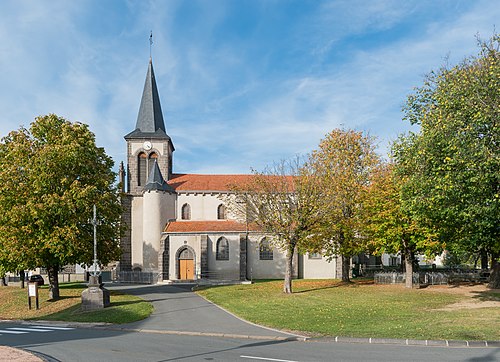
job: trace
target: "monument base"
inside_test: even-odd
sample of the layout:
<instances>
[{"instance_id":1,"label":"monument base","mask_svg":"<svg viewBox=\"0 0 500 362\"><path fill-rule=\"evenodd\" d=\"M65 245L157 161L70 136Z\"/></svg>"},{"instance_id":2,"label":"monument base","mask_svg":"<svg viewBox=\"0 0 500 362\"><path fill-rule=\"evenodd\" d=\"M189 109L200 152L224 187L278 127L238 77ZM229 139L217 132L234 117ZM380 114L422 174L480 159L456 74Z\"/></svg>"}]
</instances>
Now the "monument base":
<instances>
[{"instance_id":1,"label":"monument base","mask_svg":"<svg viewBox=\"0 0 500 362\"><path fill-rule=\"evenodd\" d=\"M99 283L99 278L96 276L90 276L89 281L88 288L82 292L82 310L90 310L101 309L110 306L110 294L108 290L103 287L104 284Z\"/></svg>"}]
</instances>

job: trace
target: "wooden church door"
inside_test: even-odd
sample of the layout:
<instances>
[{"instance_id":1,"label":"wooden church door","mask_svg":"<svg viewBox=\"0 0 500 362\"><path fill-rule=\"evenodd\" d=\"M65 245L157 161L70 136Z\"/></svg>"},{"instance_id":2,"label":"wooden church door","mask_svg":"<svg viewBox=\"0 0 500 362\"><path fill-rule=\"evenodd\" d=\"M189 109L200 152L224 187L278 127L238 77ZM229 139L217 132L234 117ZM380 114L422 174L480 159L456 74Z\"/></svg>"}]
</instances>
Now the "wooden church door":
<instances>
[{"instance_id":1,"label":"wooden church door","mask_svg":"<svg viewBox=\"0 0 500 362\"><path fill-rule=\"evenodd\" d=\"M187 248L186 248L180 253L179 258L179 279L184 280L190 280L194 279L194 256L192 251Z\"/></svg>"}]
</instances>

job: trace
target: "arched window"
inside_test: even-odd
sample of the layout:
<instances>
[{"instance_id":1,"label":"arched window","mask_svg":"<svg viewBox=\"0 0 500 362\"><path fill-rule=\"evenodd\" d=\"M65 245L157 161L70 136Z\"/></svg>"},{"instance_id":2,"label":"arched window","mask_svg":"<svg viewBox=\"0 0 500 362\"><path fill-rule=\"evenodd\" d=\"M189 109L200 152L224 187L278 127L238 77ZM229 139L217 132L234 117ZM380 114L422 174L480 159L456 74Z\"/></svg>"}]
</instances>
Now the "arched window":
<instances>
[{"instance_id":1,"label":"arched window","mask_svg":"<svg viewBox=\"0 0 500 362\"><path fill-rule=\"evenodd\" d=\"M259 256L260 260L273 260L273 251L269 244L268 240L265 238L263 238L260 243L259 248Z\"/></svg>"},{"instance_id":2,"label":"arched window","mask_svg":"<svg viewBox=\"0 0 500 362\"><path fill-rule=\"evenodd\" d=\"M227 218L226 208L224 204L220 204L218 207L217 212L217 219L222 220L228 219Z\"/></svg>"},{"instance_id":3,"label":"arched window","mask_svg":"<svg viewBox=\"0 0 500 362\"><path fill-rule=\"evenodd\" d=\"M216 260L229 260L229 245L228 240L224 237L220 237L217 242L216 247Z\"/></svg>"},{"instance_id":4,"label":"arched window","mask_svg":"<svg viewBox=\"0 0 500 362\"><path fill-rule=\"evenodd\" d=\"M137 163L138 168L137 172L138 178L138 185L143 187L146 183L147 175L147 157L145 153L141 152L138 156L138 165Z\"/></svg>"},{"instance_id":5,"label":"arched window","mask_svg":"<svg viewBox=\"0 0 500 362\"><path fill-rule=\"evenodd\" d=\"M191 218L191 212L190 205L186 203L186 204L183 205L181 209L181 219L184 220L190 220Z\"/></svg>"},{"instance_id":6,"label":"arched window","mask_svg":"<svg viewBox=\"0 0 500 362\"><path fill-rule=\"evenodd\" d=\"M148 166L148 176L150 172L154 165L155 160L158 161L158 155L154 152L153 152L149 155Z\"/></svg>"}]
</instances>

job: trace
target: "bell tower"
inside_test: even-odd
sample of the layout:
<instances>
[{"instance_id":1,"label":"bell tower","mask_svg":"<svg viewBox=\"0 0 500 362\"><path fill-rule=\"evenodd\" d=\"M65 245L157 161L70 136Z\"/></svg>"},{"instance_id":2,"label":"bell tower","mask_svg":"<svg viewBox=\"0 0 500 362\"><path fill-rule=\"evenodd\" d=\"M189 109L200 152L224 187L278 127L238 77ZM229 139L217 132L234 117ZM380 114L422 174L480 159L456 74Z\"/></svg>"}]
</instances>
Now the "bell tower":
<instances>
[{"instance_id":1,"label":"bell tower","mask_svg":"<svg viewBox=\"0 0 500 362\"><path fill-rule=\"evenodd\" d=\"M126 174L127 192L122 194L122 203L124 210L122 222L128 226L120 241L120 245L122 252L120 263L121 270L136 270L157 272L159 263L161 234L169 218L175 218L175 209L176 195L175 190L166 183L172 177L172 160L174 148L171 138L167 135L164 121L152 62L150 58L135 129L124 137L127 144L127 170L122 170L121 175Z\"/></svg>"},{"instance_id":2,"label":"bell tower","mask_svg":"<svg viewBox=\"0 0 500 362\"><path fill-rule=\"evenodd\" d=\"M162 113L160 101L153 68L152 59L150 58L140 106L135 129L124 137L127 143L127 189L129 194L134 195L141 195L147 182L148 176L156 161L162 174L166 176L167 182L171 177L173 160L172 160L174 148L171 138L167 135Z\"/></svg>"}]
</instances>

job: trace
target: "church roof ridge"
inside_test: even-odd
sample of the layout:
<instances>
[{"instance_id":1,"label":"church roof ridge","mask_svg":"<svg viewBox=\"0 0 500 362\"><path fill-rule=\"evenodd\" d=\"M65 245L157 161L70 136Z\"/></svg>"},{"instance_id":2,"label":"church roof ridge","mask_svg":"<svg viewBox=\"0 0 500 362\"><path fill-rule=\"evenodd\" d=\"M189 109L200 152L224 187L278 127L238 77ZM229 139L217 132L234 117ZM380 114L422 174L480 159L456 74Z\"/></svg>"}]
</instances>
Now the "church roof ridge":
<instances>
[{"instance_id":1,"label":"church roof ridge","mask_svg":"<svg viewBox=\"0 0 500 362\"><path fill-rule=\"evenodd\" d=\"M172 176L222 176L220 177L227 176L253 176L253 174L242 174L236 173L222 174L215 174L195 173L173 173Z\"/></svg>"},{"instance_id":2,"label":"church roof ridge","mask_svg":"<svg viewBox=\"0 0 500 362\"><path fill-rule=\"evenodd\" d=\"M231 191L232 187L236 185L243 185L249 182L253 175L251 174L187 174L173 173L168 183L169 185L177 191L209 192L224 192Z\"/></svg>"},{"instance_id":3,"label":"church roof ridge","mask_svg":"<svg viewBox=\"0 0 500 362\"><path fill-rule=\"evenodd\" d=\"M216 232L220 233L223 232L234 232L257 231L261 230L256 224L252 223L248 224L234 220L195 220L197 221L189 220L177 220L168 222L163 232L172 233L183 233Z\"/></svg>"}]
</instances>

